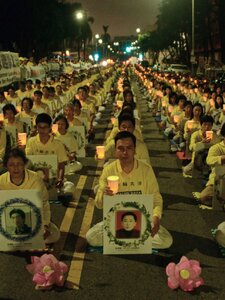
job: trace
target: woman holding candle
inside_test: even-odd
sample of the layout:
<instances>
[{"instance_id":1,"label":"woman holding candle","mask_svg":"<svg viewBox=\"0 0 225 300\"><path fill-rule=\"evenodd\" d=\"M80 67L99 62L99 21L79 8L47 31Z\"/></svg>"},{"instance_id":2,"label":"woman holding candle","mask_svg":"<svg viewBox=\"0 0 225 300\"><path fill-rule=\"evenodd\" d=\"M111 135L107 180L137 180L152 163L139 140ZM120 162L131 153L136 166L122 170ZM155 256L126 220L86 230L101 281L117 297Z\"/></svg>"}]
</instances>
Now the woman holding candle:
<instances>
[{"instance_id":1,"label":"woman holding candle","mask_svg":"<svg viewBox=\"0 0 225 300\"><path fill-rule=\"evenodd\" d=\"M206 183L206 187L202 191L198 199L202 204L208 205L212 206L213 194L213 187L215 179L215 167L218 165L224 165L225 163L225 125L224 123L222 127L220 133L223 138L221 142L216 144L211 147L210 148L206 159L206 163L211 167L211 171L208 182ZM195 193L192 194L195 195Z\"/></svg>"}]
</instances>

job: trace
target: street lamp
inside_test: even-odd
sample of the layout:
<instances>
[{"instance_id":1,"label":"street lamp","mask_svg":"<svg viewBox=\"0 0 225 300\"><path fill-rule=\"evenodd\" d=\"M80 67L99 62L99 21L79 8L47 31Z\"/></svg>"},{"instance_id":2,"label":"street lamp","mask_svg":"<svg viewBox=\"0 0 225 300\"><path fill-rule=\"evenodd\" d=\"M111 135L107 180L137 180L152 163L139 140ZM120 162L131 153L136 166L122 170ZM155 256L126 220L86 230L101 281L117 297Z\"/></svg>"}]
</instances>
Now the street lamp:
<instances>
[{"instance_id":1,"label":"street lamp","mask_svg":"<svg viewBox=\"0 0 225 300\"><path fill-rule=\"evenodd\" d=\"M98 35L97 33L95 36L96 39L99 39L100 37L99 33Z\"/></svg>"},{"instance_id":2,"label":"street lamp","mask_svg":"<svg viewBox=\"0 0 225 300\"><path fill-rule=\"evenodd\" d=\"M79 24L78 39L78 46L77 44L78 48L77 46L78 50L77 48L78 52L78 61L80 61L80 39L81 41L81 45L82 43L82 37L81 24ZM84 16L84 13L81 11L77 11L75 14L76 21L77 19L79 22L83 20Z\"/></svg>"},{"instance_id":3,"label":"street lamp","mask_svg":"<svg viewBox=\"0 0 225 300\"><path fill-rule=\"evenodd\" d=\"M141 31L141 29L139 28L136 29L137 34L139 34Z\"/></svg>"},{"instance_id":4,"label":"street lamp","mask_svg":"<svg viewBox=\"0 0 225 300\"><path fill-rule=\"evenodd\" d=\"M192 0L192 40L191 57L192 73L193 74L194 74L194 70L195 58L195 0Z\"/></svg>"}]
</instances>

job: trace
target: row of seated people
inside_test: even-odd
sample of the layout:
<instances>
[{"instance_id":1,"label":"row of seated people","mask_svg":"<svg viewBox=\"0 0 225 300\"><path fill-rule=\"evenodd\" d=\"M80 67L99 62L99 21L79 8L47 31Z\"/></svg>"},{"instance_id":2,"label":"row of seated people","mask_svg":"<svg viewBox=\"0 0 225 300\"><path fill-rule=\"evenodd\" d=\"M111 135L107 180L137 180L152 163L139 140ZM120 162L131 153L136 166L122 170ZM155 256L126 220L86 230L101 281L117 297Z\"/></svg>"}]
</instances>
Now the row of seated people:
<instances>
[{"instance_id":1,"label":"row of seated people","mask_svg":"<svg viewBox=\"0 0 225 300\"><path fill-rule=\"evenodd\" d=\"M220 93L224 94L219 87L210 92L207 88L207 94L212 96L204 99L206 93L197 93L194 101L191 97L187 101L186 95L182 94L179 85L176 89L178 93L173 92L171 87L164 84L164 88L161 89L161 94L157 94L156 89L151 90L149 95L151 100L149 106L153 111L156 105L156 120L159 124L159 128L164 129L164 134L169 138L172 152L184 151L184 155L188 164L182 167L184 177L192 177L193 173L196 169L201 171L205 170L210 172L205 188L199 193L193 193L200 203L212 206L213 196L213 187L215 179L215 165L224 165L225 152L224 147L225 125L224 120L225 111L224 107L225 101L223 97ZM144 84L142 79L139 75L139 83L146 92L146 81ZM213 117L220 116L215 121ZM158 87L163 85L161 81ZM154 82L157 87L157 81L154 81Z\"/></svg>"},{"instance_id":2,"label":"row of seated people","mask_svg":"<svg viewBox=\"0 0 225 300\"><path fill-rule=\"evenodd\" d=\"M118 88L118 92L120 99L123 103L122 108L119 106L119 114L117 102L119 98L115 96L115 101L114 122L113 127L108 136L105 142L105 161L104 168L99 180L99 183L95 189L96 194L95 199L95 204L97 208L102 209L103 207L104 195L114 196L114 194L108 185L107 180L109 176L119 176L119 186L117 194L153 194L153 213L151 234L153 238L152 243L152 248L162 249L169 248L172 243L172 237L168 231L159 223L162 216L163 201L154 172L150 164L150 160L148 150L142 136L139 115L130 85L128 84L126 76L122 76L122 80L118 80L118 84L126 87L123 92ZM121 223L123 227L123 232L118 233L118 238L136 238L135 229L135 216L131 214L127 214L122 217ZM96 224L88 230L86 236L88 243L92 246L103 246L103 221ZM128 226L128 222L133 225Z\"/></svg>"}]
</instances>

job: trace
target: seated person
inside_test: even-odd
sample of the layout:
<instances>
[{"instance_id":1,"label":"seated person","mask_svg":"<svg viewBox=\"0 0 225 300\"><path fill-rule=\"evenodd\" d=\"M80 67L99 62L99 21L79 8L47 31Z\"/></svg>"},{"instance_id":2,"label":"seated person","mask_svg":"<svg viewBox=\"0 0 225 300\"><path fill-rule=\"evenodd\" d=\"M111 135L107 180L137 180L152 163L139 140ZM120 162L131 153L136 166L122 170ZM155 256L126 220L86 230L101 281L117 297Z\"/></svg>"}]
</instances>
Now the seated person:
<instances>
[{"instance_id":1,"label":"seated person","mask_svg":"<svg viewBox=\"0 0 225 300\"><path fill-rule=\"evenodd\" d=\"M135 159L134 154L135 156L136 138L132 133L126 132L119 132L115 138L116 154L117 160L105 167L99 181L99 187L95 199L95 203L96 207L101 209L103 206L103 200L104 194L113 196L113 193L107 185L107 180L108 176L115 175L119 176L119 188L118 193L134 192L139 191L143 195L152 194L153 196L153 206L152 229L151 234L153 238L152 243L152 248L161 248L161 249L170 247L172 243L172 238L168 231L160 225L160 221L162 214L163 201L159 189L158 184L151 166L139 161ZM100 222L93 227L87 232L86 237L89 244L93 246L103 246L103 222Z\"/></svg>"},{"instance_id":2,"label":"seated person","mask_svg":"<svg viewBox=\"0 0 225 300\"><path fill-rule=\"evenodd\" d=\"M49 115L45 113L40 113L35 120L38 133L36 136L29 138L25 150L27 155L47 155L54 154L57 156L58 164L58 173L56 185L59 188L63 186L64 175L65 167L66 162L67 163L68 159L66 151L64 145L51 134L51 130L52 120Z\"/></svg>"},{"instance_id":3,"label":"seated person","mask_svg":"<svg viewBox=\"0 0 225 300\"><path fill-rule=\"evenodd\" d=\"M62 115L58 115L54 121L55 122L53 123L58 125L58 130L55 135L55 138L61 142L64 146L67 153L69 165L69 169L71 172L75 172L81 170L82 166L82 164L81 163L77 161L76 156L78 149L77 141L76 140L74 136L69 132L68 131L69 125L66 117Z\"/></svg>"},{"instance_id":4,"label":"seated person","mask_svg":"<svg viewBox=\"0 0 225 300\"><path fill-rule=\"evenodd\" d=\"M210 166L212 170L205 188L204 189L200 194L200 198L198 200L203 204L208 205L212 205L213 193L213 188L215 177L215 166L217 165L221 165L225 164L225 125L224 123L222 127L220 133L224 140L210 147L206 161L206 163Z\"/></svg>"},{"instance_id":5,"label":"seated person","mask_svg":"<svg viewBox=\"0 0 225 300\"><path fill-rule=\"evenodd\" d=\"M191 177L192 175L192 170L194 166L195 156L196 152L199 152L209 148L213 145L217 143L221 140L214 131L213 134L212 138L207 137L206 134L207 131L211 131L213 126L214 120L212 116L206 115L200 118L201 129L192 133L190 141L189 149L192 153L192 159L190 163L184 167L183 168L183 176L186 177Z\"/></svg>"},{"instance_id":6,"label":"seated person","mask_svg":"<svg viewBox=\"0 0 225 300\"><path fill-rule=\"evenodd\" d=\"M125 115L119 119L119 131L122 132L129 132L133 133L135 129L135 120L134 118L129 116L130 115ZM136 142L136 148L135 155L136 159L145 160L146 163L150 164L150 160L148 151L147 147L145 143L137 139ZM115 142L113 138L105 147L105 158L106 160L115 158Z\"/></svg>"},{"instance_id":7,"label":"seated person","mask_svg":"<svg viewBox=\"0 0 225 300\"><path fill-rule=\"evenodd\" d=\"M137 217L135 213L131 211L129 212L124 212L121 218L121 224L122 228L117 230L116 233L116 238L136 238L140 237L140 230L135 229L137 222Z\"/></svg>"},{"instance_id":8,"label":"seated person","mask_svg":"<svg viewBox=\"0 0 225 300\"><path fill-rule=\"evenodd\" d=\"M130 131L130 128L135 126L135 120L133 126L132 121L129 120L133 117L129 114L123 114L119 116L118 121L118 127L113 128L109 136L106 141L106 145L112 141L115 137L118 132L122 130L125 131ZM133 129L133 133L138 140L143 141L143 139L142 135L139 130Z\"/></svg>"},{"instance_id":9,"label":"seated person","mask_svg":"<svg viewBox=\"0 0 225 300\"><path fill-rule=\"evenodd\" d=\"M43 222L45 231L44 233L45 243L51 243L56 242L59 238L60 234L59 229L54 224L50 222L51 217L51 213L49 204L48 199L48 192L42 180L37 173L30 170L27 170L25 166L28 161L22 149L14 148L7 152L4 158L3 162L8 171L0 176L0 190L20 190L22 189L27 190L32 189L37 190L40 192L43 203Z\"/></svg>"}]
</instances>

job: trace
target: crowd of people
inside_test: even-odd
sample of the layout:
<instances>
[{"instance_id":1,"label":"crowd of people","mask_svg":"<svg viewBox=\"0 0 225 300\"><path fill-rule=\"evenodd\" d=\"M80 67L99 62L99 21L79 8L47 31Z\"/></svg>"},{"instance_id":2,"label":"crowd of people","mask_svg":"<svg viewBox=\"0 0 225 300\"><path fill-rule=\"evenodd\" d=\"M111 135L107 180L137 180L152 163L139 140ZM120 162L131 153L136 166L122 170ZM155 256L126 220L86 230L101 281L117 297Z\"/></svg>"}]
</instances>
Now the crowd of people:
<instances>
[{"instance_id":1,"label":"crowd of people","mask_svg":"<svg viewBox=\"0 0 225 300\"><path fill-rule=\"evenodd\" d=\"M74 163L74 172L79 172L82 166L77 160L77 142L71 131L73 127L84 126L88 144L95 139L95 129L108 101L113 102L112 127L105 141L105 164L98 184L95 188L95 206L102 210L104 195L114 196L114 193L107 184L107 177L115 175L119 177L119 185L118 194L132 193L147 194L153 194L153 211L151 232L153 248L165 249L170 247L173 241L172 236L160 223L163 207L163 201L155 175L152 168L148 150L143 138L140 114L138 108L138 101L133 83L147 102L150 115L154 116L159 128L170 141L171 152L176 152L183 162L183 177L192 177L196 169L207 178L206 187L201 191L192 193L200 203L212 207L213 197L213 188L215 177L215 166L225 164L225 87L191 77L163 74L137 66L114 66L101 71L101 77L99 73L84 75L80 77L76 75L62 75L58 78L33 82L29 80L20 83L20 88L16 91L12 85L6 93L0 91L0 108L2 115L0 134L0 157L3 162L0 180L0 189L30 189L35 188L40 189L43 194L45 237L46 242L55 242L56 238L50 239L53 226L58 239L60 234L51 222L51 214L48 202L48 193L41 180L35 172L26 169L27 155L37 155L56 154L58 163L58 172L55 184L57 189L63 189L65 182L65 166ZM93 246L103 246L103 222L99 222L88 230L86 237L89 244ZM9 127L15 127L17 133L27 133L28 140L25 146L19 139L11 138ZM125 222L136 222L135 216L129 214L121 219L125 231L133 230L134 226L126 226ZM57 132L52 132L53 124L57 124ZM65 137L71 141L65 144ZM95 158L99 160L97 152Z\"/></svg>"}]
</instances>

